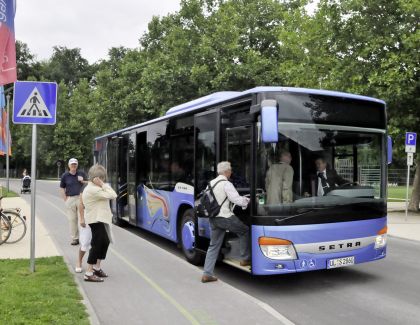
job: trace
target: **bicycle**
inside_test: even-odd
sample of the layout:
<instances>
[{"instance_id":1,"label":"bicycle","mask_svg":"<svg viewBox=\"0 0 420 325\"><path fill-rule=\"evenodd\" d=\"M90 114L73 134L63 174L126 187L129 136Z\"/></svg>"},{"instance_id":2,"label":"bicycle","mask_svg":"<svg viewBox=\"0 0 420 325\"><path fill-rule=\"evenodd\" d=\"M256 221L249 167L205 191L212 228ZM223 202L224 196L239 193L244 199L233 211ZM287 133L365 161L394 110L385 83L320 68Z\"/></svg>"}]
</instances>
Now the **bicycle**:
<instances>
[{"instance_id":1,"label":"bicycle","mask_svg":"<svg viewBox=\"0 0 420 325\"><path fill-rule=\"evenodd\" d=\"M9 223L6 227L6 222L4 228L9 228L9 234L6 239L4 235L5 240L3 241L9 244L18 242L25 236L27 229L26 221L26 217L22 215L22 212L20 208L14 208L6 209L0 208L0 215L3 220L8 220ZM0 197L0 205L3 198L4 197Z\"/></svg>"},{"instance_id":2,"label":"bicycle","mask_svg":"<svg viewBox=\"0 0 420 325\"><path fill-rule=\"evenodd\" d=\"M0 213L0 245L6 242L9 238L11 234L12 228L10 221L7 216Z\"/></svg>"}]
</instances>

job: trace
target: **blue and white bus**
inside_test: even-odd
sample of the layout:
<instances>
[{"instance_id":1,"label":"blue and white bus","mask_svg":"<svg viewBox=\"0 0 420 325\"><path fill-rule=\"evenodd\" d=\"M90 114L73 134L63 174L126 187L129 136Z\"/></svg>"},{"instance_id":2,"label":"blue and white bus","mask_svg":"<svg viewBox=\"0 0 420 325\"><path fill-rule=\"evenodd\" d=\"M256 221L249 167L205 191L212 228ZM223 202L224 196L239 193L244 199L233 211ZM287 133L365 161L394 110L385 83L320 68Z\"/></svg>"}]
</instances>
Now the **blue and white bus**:
<instances>
[{"instance_id":1,"label":"blue and white bus","mask_svg":"<svg viewBox=\"0 0 420 325\"><path fill-rule=\"evenodd\" d=\"M241 92L218 92L169 109L162 117L101 136L95 139L94 151L95 161L106 166L111 184L119 196L112 206L115 224L128 223L152 232L179 244L190 263L201 264L209 243L210 233L208 219L195 217L193 208L196 197L216 175L216 164L221 161L230 161L233 168L232 182L241 194L250 195L251 201L247 209L235 208L234 212L250 227L252 266L243 268L239 264L238 239L232 234L226 233L220 259L255 275L270 275L342 267L381 259L386 256L387 216L386 193L387 165L389 150L387 135L385 102L374 98L333 91L279 87L259 87ZM271 165L278 162L279 156L284 150L292 155L293 178L292 187L293 198L287 202L266 202L266 174ZM321 156L326 160L328 167L346 180L346 184L332 188L322 197L310 192L311 180L316 171L314 161Z\"/></svg>"}]
</instances>

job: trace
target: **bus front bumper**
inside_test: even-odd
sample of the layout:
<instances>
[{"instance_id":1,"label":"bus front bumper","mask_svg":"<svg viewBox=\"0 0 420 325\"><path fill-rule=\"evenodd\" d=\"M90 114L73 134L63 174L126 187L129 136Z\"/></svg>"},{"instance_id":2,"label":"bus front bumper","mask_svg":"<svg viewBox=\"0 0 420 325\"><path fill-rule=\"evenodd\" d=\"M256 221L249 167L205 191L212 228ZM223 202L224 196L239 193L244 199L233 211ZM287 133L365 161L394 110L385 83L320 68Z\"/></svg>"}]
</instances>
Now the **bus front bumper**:
<instances>
[{"instance_id":1,"label":"bus front bumper","mask_svg":"<svg viewBox=\"0 0 420 325\"><path fill-rule=\"evenodd\" d=\"M378 234L386 225L386 217L379 219L351 222L328 224L293 226L252 226L252 273L256 275L269 275L311 271L349 266L381 259L386 256L386 233L384 237L384 242L378 244ZM263 237L284 239L293 243L293 248L296 254L294 259L278 259L267 257L259 243L259 239Z\"/></svg>"}]
</instances>

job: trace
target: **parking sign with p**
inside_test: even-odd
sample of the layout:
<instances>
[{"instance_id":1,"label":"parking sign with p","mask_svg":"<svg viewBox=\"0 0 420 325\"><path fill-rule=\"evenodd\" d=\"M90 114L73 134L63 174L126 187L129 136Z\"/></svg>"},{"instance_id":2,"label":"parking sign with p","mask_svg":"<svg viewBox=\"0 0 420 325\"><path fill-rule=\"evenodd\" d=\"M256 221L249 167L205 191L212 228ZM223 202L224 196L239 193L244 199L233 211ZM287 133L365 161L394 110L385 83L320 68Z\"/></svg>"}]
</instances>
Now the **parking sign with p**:
<instances>
[{"instance_id":1,"label":"parking sign with p","mask_svg":"<svg viewBox=\"0 0 420 325\"><path fill-rule=\"evenodd\" d=\"M412 132L406 132L406 139L405 141L406 153L415 153L416 151L416 133Z\"/></svg>"}]
</instances>

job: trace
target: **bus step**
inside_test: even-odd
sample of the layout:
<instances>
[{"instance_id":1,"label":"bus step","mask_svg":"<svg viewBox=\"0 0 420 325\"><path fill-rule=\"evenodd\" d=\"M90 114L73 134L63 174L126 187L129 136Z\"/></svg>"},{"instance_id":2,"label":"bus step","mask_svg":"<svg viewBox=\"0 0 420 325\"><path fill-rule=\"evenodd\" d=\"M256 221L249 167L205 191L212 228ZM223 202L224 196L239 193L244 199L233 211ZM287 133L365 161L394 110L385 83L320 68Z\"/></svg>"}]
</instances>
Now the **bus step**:
<instances>
[{"instance_id":1,"label":"bus step","mask_svg":"<svg viewBox=\"0 0 420 325\"><path fill-rule=\"evenodd\" d=\"M223 262L237 268L249 273L251 273L251 266L242 266L240 265L240 261L235 259L226 258L222 260L224 261Z\"/></svg>"}]
</instances>

